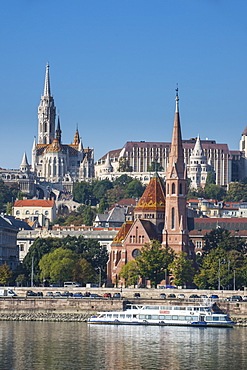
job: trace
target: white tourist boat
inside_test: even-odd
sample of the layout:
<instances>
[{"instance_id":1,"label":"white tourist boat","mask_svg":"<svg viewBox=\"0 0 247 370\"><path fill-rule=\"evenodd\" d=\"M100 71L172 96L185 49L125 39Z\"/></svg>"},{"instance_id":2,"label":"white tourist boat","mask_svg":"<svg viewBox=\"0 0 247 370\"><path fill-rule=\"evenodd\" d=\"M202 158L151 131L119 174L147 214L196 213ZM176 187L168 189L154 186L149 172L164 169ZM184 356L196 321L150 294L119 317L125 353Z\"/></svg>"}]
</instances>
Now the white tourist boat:
<instances>
[{"instance_id":1,"label":"white tourist boat","mask_svg":"<svg viewBox=\"0 0 247 370\"><path fill-rule=\"evenodd\" d=\"M211 327L233 327L234 323L227 314L215 313L211 305L198 306L192 305L185 306L175 305L131 305L126 310L120 311L99 312L97 316L91 316L88 320L88 324L96 324L139 325L153 325L166 326L170 325L179 326L188 326Z\"/></svg>"}]
</instances>

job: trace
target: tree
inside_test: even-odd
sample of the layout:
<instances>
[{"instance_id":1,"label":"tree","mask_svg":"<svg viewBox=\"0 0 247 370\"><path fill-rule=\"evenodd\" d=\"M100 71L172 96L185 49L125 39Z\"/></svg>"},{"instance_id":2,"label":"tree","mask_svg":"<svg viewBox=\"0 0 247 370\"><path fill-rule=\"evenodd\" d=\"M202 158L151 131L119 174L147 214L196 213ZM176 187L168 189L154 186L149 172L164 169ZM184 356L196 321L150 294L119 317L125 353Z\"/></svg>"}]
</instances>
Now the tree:
<instances>
[{"instance_id":1,"label":"tree","mask_svg":"<svg viewBox=\"0 0 247 370\"><path fill-rule=\"evenodd\" d=\"M205 198L210 199L223 200L223 199L226 194L226 192L222 187L215 184L206 184L204 190L205 194Z\"/></svg>"},{"instance_id":2,"label":"tree","mask_svg":"<svg viewBox=\"0 0 247 370\"><path fill-rule=\"evenodd\" d=\"M246 259L243 254L237 251L227 251L222 248L211 249L210 253L203 259L202 266L197 273L194 278L194 283L201 289L208 289L229 288L233 289L234 279L236 288L242 287L245 283L244 267Z\"/></svg>"},{"instance_id":3,"label":"tree","mask_svg":"<svg viewBox=\"0 0 247 370\"><path fill-rule=\"evenodd\" d=\"M92 190L92 186L87 182L76 182L73 187L73 199L78 202L81 203L86 204L90 204L91 201L94 197Z\"/></svg>"},{"instance_id":4,"label":"tree","mask_svg":"<svg viewBox=\"0 0 247 370\"><path fill-rule=\"evenodd\" d=\"M4 264L0 266L0 284L4 285L4 286L9 284L12 278L13 274L12 270L10 268L7 264L6 261Z\"/></svg>"},{"instance_id":5,"label":"tree","mask_svg":"<svg viewBox=\"0 0 247 370\"><path fill-rule=\"evenodd\" d=\"M174 253L172 249L168 247L162 247L159 241L153 240L150 244L146 244L141 248L140 255L136 259L136 263L140 273L141 277L149 279L152 285L156 287L159 282L164 279L165 275L165 270L168 270L169 264L173 261L174 257Z\"/></svg>"},{"instance_id":6,"label":"tree","mask_svg":"<svg viewBox=\"0 0 247 370\"><path fill-rule=\"evenodd\" d=\"M11 215L12 215L12 203L11 202L7 202L6 207L6 214Z\"/></svg>"},{"instance_id":7,"label":"tree","mask_svg":"<svg viewBox=\"0 0 247 370\"><path fill-rule=\"evenodd\" d=\"M94 197L98 200L96 201L100 201L100 199L104 197L107 191L108 190L113 188L113 185L111 181L107 179L103 179L105 180L94 180L92 184L92 189Z\"/></svg>"},{"instance_id":8,"label":"tree","mask_svg":"<svg viewBox=\"0 0 247 370\"><path fill-rule=\"evenodd\" d=\"M137 198L141 197L145 189L145 185L144 187L139 180L135 179L134 179L130 182L129 182L125 188L124 194L126 198Z\"/></svg>"},{"instance_id":9,"label":"tree","mask_svg":"<svg viewBox=\"0 0 247 370\"><path fill-rule=\"evenodd\" d=\"M76 263L74 268L72 272L72 277L73 281L79 282L82 286L89 282L94 282L96 277L95 271L90 263L84 258L82 258Z\"/></svg>"},{"instance_id":10,"label":"tree","mask_svg":"<svg viewBox=\"0 0 247 370\"><path fill-rule=\"evenodd\" d=\"M40 277L42 281L50 280L52 282L56 283L60 283L72 279L72 274L75 264L79 257L73 252L71 250L60 247L55 250L54 251L43 256L39 262L40 273Z\"/></svg>"},{"instance_id":11,"label":"tree","mask_svg":"<svg viewBox=\"0 0 247 370\"><path fill-rule=\"evenodd\" d=\"M125 284L126 286L135 285L137 284L140 273L135 260L131 260L133 261L130 261L121 268L120 275L121 278L125 279Z\"/></svg>"},{"instance_id":12,"label":"tree","mask_svg":"<svg viewBox=\"0 0 247 370\"><path fill-rule=\"evenodd\" d=\"M182 252L180 252L175 256L174 260L169 266L169 267L172 271L172 273L174 277L174 281L175 285L180 286L182 286L189 282L192 282L195 271L194 267L193 266L193 261L188 259L186 253Z\"/></svg>"},{"instance_id":13,"label":"tree","mask_svg":"<svg viewBox=\"0 0 247 370\"><path fill-rule=\"evenodd\" d=\"M83 221L86 226L91 226L93 225L93 221L96 213L93 210L89 204L87 207L86 205L83 216Z\"/></svg>"},{"instance_id":14,"label":"tree","mask_svg":"<svg viewBox=\"0 0 247 370\"><path fill-rule=\"evenodd\" d=\"M102 214L108 209L109 205L105 197L101 198L101 199L99 203L98 209L98 213Z\"/></svg>"},{"instance_id":15,"label":"tree","mask_svg":"<svg viewBox=\"0 0 247 370\"><path fill-rule=\"evenodd\" d=\"M114 204L120 200L124 198L125 194L123 187L122 187L119 185L115 185L113 189L109 189L106 193L107 201L109 204L110 205Z\"/></svg>"},{"instance_id":16,"label":"tree","mask_svg":"<svg viewBox=\"0 0 247 370\"><path fill-rule=\"evenodd\" d=\"M240 252L245 252L246 248L246 242L244 239L235 237L231 235L230 231L223 228L218 227L210 232L204 236L204 241L205 241L204 245L203 250L205 254L208 254L212 249L221 248L227 251L234 250L236 250Z\"/></svg>"},{"instance_id":17,"label":"tree","mask_svg":"<svg viewBox=\"0 0 247 370\"><path fill-rule=\"evenodd\" d=\"M212 171L211 171L207 173L206 184L207 185L211 184L215 184L216 183L215 180L215 173Z\"/></svg>"},{"instance_id":18,"label":"tree","mask_svg":"<svg viewBox=\"0 0 247 370\"><path fill-rule=\"evenodd\" d=\"M15 280L18 285L22 287L23 286L26 284L26 278L25 274L19 274L16 278L16 280Z\"/></svg>"},{"instance_id":19,"label":"tree","mask_svg":"<svg viewBox=\"0 0 247 370\"><path fill-rule=\"evenodd\" d=\"M164 169L159 162L154 161L153 163L152 161L150 166L149 164L147 171L152 172L159 172L164 171Z\"/></svg>"},{"instance_id":20,"label":"tree","mask_svg":"<svg viewBox=\"0 0 247 370\"><path fill-rule=\"evenodd\" d=\"M229 183L229 189L226 194L224 198L225 201L231 201L235 202L242 201L247 201L247 185L244 183L239 182Z\"/></svg>"},{"instance_id":21,"label":"tree","mask_svg":"<svg viewBox=\"0 0 247 370\"><path fill-rule=\"evenodd\" d=\"M116 185L121 187L125 187L127 184L133 180L134 179L126 174L124 174L119 177L113 182L113 186L117 186Z\"/></svg>"},{"instance_id":22,"label":"tree","mask_svg":"<svg viewBox=\"0 0 247 370\"><path fill-rule=\"evenodd\" d=\"M28 279L30 279L32 268L33 268L34 275L34 279L35 283L38 283L40 274L39 262L44 255L55 250L56 249L62 246L63 240L58 238L54 238L48 237L50 238L39 238L35 239L35 240L29 249L29 250L26 256L24 257L22 265L26 275L28 281Z\"/></svg>"},{"instance_id":23,"label":"tree","mask_svg":"<svg viewBox=\"0 0 247 370\"><path fill-rule=\"evenodd\" d=\"M127 158L123 157L120 157L119 160L119 166L118 171L121 172L132 172L133 170L134 169L130 166L128 161Z\"/></svg>"}]
</instances>

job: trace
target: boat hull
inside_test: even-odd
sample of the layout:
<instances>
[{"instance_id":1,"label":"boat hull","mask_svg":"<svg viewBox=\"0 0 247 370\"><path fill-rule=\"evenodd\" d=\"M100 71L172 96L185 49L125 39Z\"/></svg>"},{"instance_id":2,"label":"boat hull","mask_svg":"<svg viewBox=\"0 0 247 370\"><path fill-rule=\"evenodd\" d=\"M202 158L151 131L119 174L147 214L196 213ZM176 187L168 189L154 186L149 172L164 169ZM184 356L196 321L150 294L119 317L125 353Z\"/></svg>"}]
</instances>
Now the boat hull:
<instances>
[{"instance_id":1,"label":"boat hull","mask_svg":"<svg viewBox=\"0 0 247 370\"><path fill-rule=\"evenodd\" d=\"M208 323L202 322L182 323L172 323L160 322L154 323L156 322L148 322L138 321L134 322L134 321L130 322L112 321L104 321L89 319L88 324L110 325L129 325L156 326L180 326L195 327L199 327L203 328L212 327L231 328L234 327L235 323L234 322L228 323Z\"/></svg>"}]
</instances>

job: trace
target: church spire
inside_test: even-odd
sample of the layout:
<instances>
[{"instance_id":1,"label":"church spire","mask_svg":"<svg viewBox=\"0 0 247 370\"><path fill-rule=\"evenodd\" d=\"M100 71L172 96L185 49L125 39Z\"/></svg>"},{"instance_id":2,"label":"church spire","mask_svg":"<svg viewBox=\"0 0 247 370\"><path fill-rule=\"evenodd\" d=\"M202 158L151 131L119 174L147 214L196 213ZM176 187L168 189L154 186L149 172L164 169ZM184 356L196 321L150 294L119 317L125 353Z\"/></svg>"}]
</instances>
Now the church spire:
<instances>
[{"instance_id":1,"label":"church spire","mask_svg":"<svg viewBox=\"0 0 247 370\"><path fill-rule=\"evenodd\" d=\"M49 63L47 63L46 66L45 84L44 87L44 96L49 97L51 96L50 88L50 84L49 69Z\"/></svg>"},{"instance_id":2,"label":"church spire","mask_svg":"<svg viewBox=\"0 0 247 370\"><path fill-rule=\"evenodd\" d=\"M60 144L61 142L61 134L62 132L60 126L60 117L58 113L57 129L56 130L56 137L58 140Z\"/></svg>"},{"instance_id":3,"label":"church spire","mask_svg":"<svg viewBox=\"0 0 247 370\"><path fill-rule=\"evenodd\" d=\"M167 170L167 176L171 176L174 170L177 172L178 177L183 177L184 175L184 160L182 142L181 128L180 123L179 106L178 87L176 90L176 96L175 100L176 102L173 131L172 138L172 139L169 157L169 162Z\"/></svg>"},{"instance_id":4,"label":"church spire","mask_svg":"<svg viewBox=\"0 0 247 370\"><path fill-rule=\"evenodd\" d=\"M51 94L50 83L49 69L49 65L47 62L46 66L46 70L44 90L44 94L41 98L40 104L38 108L38 144L51 144L55 137L55 126L56 108L54 104L54 99Z\"/></svg>"}]
</instances>

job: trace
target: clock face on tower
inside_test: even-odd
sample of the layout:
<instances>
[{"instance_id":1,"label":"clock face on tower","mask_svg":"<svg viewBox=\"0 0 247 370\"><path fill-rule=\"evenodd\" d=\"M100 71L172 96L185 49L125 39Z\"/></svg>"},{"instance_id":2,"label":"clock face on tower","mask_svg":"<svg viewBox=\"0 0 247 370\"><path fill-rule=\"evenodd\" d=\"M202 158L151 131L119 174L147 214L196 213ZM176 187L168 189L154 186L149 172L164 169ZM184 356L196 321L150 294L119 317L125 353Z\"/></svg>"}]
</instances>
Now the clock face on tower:
<instances>
[{"instance_id":1,"label":"clock face on tower","mask_svg":"<svg viewBox=\"0 0 247 370\"><path fill-rule=\"evenodd\" d=\"M140 254L140 250L138 249L134 249L132 253L133 258L135 258Z\"/></svg>"}]
</instances>

